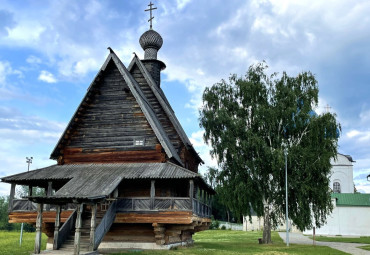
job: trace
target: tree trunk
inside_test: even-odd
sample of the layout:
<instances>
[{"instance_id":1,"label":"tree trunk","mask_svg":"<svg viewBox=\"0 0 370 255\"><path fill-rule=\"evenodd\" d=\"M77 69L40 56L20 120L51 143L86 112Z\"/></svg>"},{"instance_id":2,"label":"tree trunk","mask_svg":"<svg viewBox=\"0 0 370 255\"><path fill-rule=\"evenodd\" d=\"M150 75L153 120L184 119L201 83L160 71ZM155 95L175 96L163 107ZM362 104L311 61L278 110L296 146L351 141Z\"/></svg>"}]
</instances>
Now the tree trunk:
<instances>
[{"instance_id":1,"label":"tree trunk","mask_svg":"<svg viewBox=\"0 0 370 255\"><path fill-rule=\"evenodd\" d=\"M227 222L230 222L230 219L229 210L227 210L227 220L228 218Z\"/></svg>"},{"instance_id":2,"label":"tree trunk","mask_svg":"<svg viewBox=\"0 0 370 255\"><path fill-rule=\"evenodd\" d=\"M269 214L269 208L268 204L266 204L264 210L264 221L263 238L263 244L270 244L271 242L271 224Z\"/></svg>"}]
</instances>

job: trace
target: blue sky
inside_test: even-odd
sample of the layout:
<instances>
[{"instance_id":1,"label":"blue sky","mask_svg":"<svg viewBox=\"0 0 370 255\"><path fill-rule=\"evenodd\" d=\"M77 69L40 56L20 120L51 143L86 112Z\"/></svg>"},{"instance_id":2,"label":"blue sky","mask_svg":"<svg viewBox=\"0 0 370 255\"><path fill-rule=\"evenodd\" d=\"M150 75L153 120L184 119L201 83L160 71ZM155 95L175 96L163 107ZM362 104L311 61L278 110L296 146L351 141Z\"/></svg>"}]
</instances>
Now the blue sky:
<instances>
[{"instance_id":1,"label":"blue sky","mask_svg":"<svg viewBox=\"0 0 370 255\"><path fill-rule=\"evenodd\" d=\"M157 57L168 65L162 75L162 87L188 135L208 166L215 164L202 140L202 132L198 124L198 110L204 88L228 77L231 73L244 74L250 64L265 60L273 71L287 71L291 76L301 71L312 71L316 76L320 88L318 113L323 112L326 105L330 105L331 111L336 113L342 128L339 152L351 155L354 159L354 180L359 190L370 192L370 186L365 177L370 173L370 32L370 2L366 1L258 0L253 1L153 0L158 9L154 13L153 28L163 36L164 44ZM27 170L25 157L34 156L31 170L56 163L48 159L51 152L94 77L108 55L107 47L111 46L127 66L135 52L143 58L143 52L138 42L140 35L148 29L147 2L137 0L125 1L59 0L51 1L3 0L0 9L0 177ZM0 195L9 193L9 185L0 183Z\"/></svg>"}]
</instances>

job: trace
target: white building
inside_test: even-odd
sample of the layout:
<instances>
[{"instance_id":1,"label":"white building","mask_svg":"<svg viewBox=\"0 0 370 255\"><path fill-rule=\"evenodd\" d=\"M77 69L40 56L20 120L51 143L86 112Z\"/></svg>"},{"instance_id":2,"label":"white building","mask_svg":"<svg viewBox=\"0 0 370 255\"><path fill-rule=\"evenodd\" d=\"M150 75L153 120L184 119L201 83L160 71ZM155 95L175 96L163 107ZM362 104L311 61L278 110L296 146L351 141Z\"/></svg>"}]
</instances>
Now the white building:
<instances>
[{"instance_id":1,"label":"white building","mask_svg":"<svg viewBox=\"0 0 370 255\"><path fill-rule=\"evenodd\" d=\"M351 156L347 155L339 154L338 152L337 157L337 159L332 159L331 161L332 169L330 179L330 186L334 193L354 193L353 172L353 162L354 162Z\"/></svg>"},{"instance_id":2,"label":"white building","mask_svg":"<svg viewBox=\"0 0 370 255\"><path fill-rule=\"evenodd\" d=\"M370 194L358 194L354 193L353 173L353 163L355 162L350 155L337 154L337 158L331 160L332 169L330 177L330 187L333 191L332 200L334 208L332 213L328 216L326 224L320 228L316 228L316 234L319 235L370 235L370 218L368 217L370 214ZM252 223L249 222L248 218L243 219L243 230L245 231L260 230L263 226L263 217L259 218L256 216L252 216ZM285 230L285 222L280 226L278 226L278 230ZM312 230L306 230L303 234L312 234ZM293 226L291 231L297 231L297 229Z\"/></svg>"}]
</instances>

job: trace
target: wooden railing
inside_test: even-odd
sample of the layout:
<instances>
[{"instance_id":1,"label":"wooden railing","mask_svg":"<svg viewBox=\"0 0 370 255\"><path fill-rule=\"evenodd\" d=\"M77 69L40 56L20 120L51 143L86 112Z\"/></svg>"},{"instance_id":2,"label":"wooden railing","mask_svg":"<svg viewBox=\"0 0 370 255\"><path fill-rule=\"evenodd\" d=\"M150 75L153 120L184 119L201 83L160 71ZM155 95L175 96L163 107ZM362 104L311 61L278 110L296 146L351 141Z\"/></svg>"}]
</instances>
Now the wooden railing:
<instances>
[{"instance_id":1,"label":"wooden railing","mask_svg":"<svg viewBox=\"0 0 370 255\"><path fill-rule=\"evenodd\" d=\"M96 250L107 232L108 232L115 219L116 215L117 205L117 201L114 201L114 202L110 204L109 208L106 212L97 228L96 228L95 232L94 245L94 249L92 250Z\"/></svg>"},{"instance_id":2,"label":"wooden railing","mask_svg":"<svg viewBox=\"0 0 370 255\"><path fill-rule=\"evenodd\" d=\"M60 229L59 231L57 243L57 248L58 250L67 238L71 232L71 231L75 229L76 218L77 214L75 209L72 214L69 217L64 223Z\"/></svg>"},{"instance_id":3,"label":"wooden railing","mask_svg":"<svg viewBox=\"0 0 370 255\"><path fill-rule=\"evenodd\" d=\"M30 201L27 199L13 199L11 209L11 211L36 211L37 207L36 203L34 203Z\"/></svg>"},{"instance_id":4,"label":"wooden railing","mask_svg":"<svg viewBox=\"0 0 370 255\"><path fill-rule=\"evenodd\" d=\"M10 208L10 212L19 211L36 211L37 207L37 204L27 199L13 199L12 204ZM63 210L72 210L76 209L76 205L74 204L67 204L62 207ZM54 205L50 205L50 207L49 207L51 211L55 211L56 210L56 206ZM46 205L43 206L46 208Z\"/></svg>"},{"instance_id":5,"label":"wooden railing","mask_svg":"<svg viewBox=\"0 0 370 255\"><path fill-rule=\"evenodd\" d=\"M211 207L204 203L203 203L196 199L193 199L193 213L201 217L211 217L212 211L211 212Z\"/></svg>"},{"instance_id":6,"label":"wooden railing","mask_svg":"<svg viewBox=\"0 0 370 255\"><path fill-rule=\"evenodd\" d=\"M197 215L203 217L211 217L211 210L210 206L195 199L193 199L193 205L189 197L156 197L153 199L146 197L125 197L117 200L117 212L138 211L193 211Z\"/></svg>"},{"instance_id":7,"label":"wooden railing","mask_svg":"<svg viewBox=\"0 0 370 255\"><path fill-rule=\"evenodd\" d=\"M118 199L117 204L117 212L136 211L147 211L151 210L160 211L181 211L186 210L184 211L192 210L190 200L189 198L175 197L156 197L153 199L146 197L127 197Z\"/></svg>"}]
</instances>

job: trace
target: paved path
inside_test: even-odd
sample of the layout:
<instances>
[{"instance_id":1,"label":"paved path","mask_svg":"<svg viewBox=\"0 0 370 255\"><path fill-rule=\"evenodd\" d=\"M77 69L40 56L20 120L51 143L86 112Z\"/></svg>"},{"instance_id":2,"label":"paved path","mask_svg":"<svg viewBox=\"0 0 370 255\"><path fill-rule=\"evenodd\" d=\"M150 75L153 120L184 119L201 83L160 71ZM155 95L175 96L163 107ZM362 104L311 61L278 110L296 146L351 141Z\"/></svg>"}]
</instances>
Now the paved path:
<instances>
[{"instance_id":1,"label":"paved path","mask_svg":"<svg viewBox=\"0 0 370 255\"><path fill-rule=\"evenodd\" d=\"M321 242L315 241L316 245L325 246L327 246L341 251L355 255L370 255L370 251L364 250L356 247L362 246L367 244L354 243L350 243L328 242ZM305 236L301 233L289 233L289 239L290 243L299 244L306 244L311 245L313 244L313 240L308 238L309 237ZM285 243L286 241L286 233L284 232L279 232L280 237L282 238Z\"/></svg>"}]
</instances>

